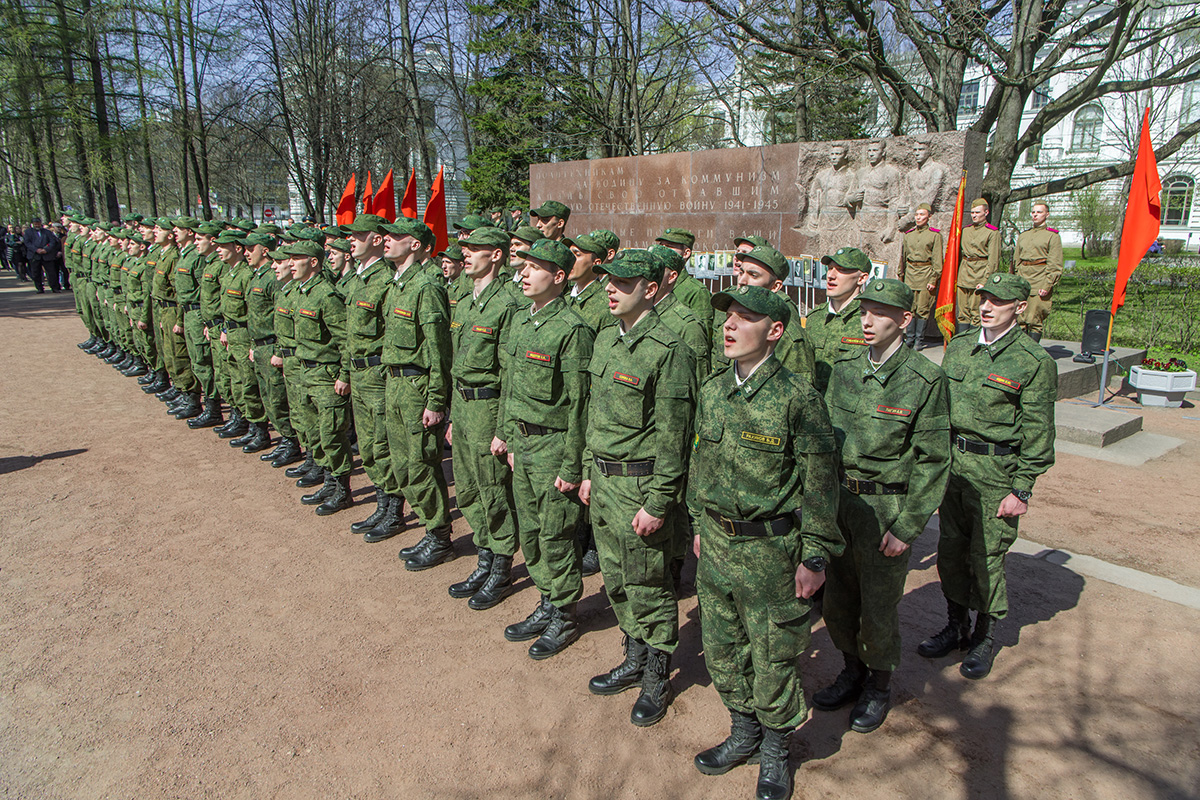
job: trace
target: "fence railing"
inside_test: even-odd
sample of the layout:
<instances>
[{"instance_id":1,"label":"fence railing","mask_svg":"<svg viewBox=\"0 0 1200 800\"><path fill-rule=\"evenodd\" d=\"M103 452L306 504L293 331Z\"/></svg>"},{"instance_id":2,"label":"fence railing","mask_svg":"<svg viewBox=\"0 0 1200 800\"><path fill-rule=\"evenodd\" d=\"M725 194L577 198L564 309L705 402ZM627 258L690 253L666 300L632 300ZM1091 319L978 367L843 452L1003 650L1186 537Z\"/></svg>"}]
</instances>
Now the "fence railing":
<instances>
[{"instance_id":1,"label":"fence railing","mask_svg":"<svg viewBox=\"0 0 1200 800\"><path fill-rule=\"evenodd\" d=\"M797 304L802 315L806 314L817 305L825 302L825 282L828 268L812 255L802 255L787 258L791 273L784 283L786 293ZM688 267L695 277L705 283L711 292L722 291L735 285L736 279L733 264L734 250L698 253L693 251ZM888 262L872 262L871 278L886 277L888 270Z\"/></svg>"}]
</instances>

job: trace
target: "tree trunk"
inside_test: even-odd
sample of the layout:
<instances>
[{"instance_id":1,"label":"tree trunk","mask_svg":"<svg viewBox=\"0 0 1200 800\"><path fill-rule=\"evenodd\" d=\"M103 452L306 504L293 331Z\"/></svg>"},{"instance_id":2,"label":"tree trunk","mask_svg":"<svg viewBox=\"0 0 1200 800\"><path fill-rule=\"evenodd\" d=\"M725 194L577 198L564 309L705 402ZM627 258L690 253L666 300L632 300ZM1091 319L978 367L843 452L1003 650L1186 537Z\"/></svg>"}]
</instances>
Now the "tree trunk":
<instances>
[{"instance_id":1,"label":"tree trunk","mask_svg":"<svg viewBox=\"0 0 1200 800\"><path fill-rule=\"evenodd\" d=\"M109 220L120 219L119 203L112 177L114 172L111 151L111 135L104 84L103 73L98 44L94 30L86 28L87 59L92 86L98 143L97 156L99 163L98 169ZM92 11L91 0L81 0L84 18L90 20Z\"/></svg>"},{"instance_id":2,"label":"tree trunk","mask_svg":"<svg viewBox=\"0 0 1200 800\"><path fill-rule=\"evenodd\" d=\"M144 164L147 172L148 188L152 215L156 217L159 215L157 202L153 160L151 156L149 122L144 84L144 72L140 56L139 31L137 21L136 8L131 5L131 17L132 37L136 79L138 92L139 111L141 119L143 151Z\"/></svg>"},{"instance_id":3,"label":"tree trunk","mask_svg":"<svg viewBox=\"0 0 1200 800\"><path fill-rule=\"evenodd\" d=\"M92 186L88 152L85 144L78 106L78 89L74 69L74 44L71 31L67 23L67 12L63 0L55 0L55 5L63 63L64 77L66 84L67 124L75 153L86 214L94 217L96 213L96 198Z\"/></svg>"}]
</instances>

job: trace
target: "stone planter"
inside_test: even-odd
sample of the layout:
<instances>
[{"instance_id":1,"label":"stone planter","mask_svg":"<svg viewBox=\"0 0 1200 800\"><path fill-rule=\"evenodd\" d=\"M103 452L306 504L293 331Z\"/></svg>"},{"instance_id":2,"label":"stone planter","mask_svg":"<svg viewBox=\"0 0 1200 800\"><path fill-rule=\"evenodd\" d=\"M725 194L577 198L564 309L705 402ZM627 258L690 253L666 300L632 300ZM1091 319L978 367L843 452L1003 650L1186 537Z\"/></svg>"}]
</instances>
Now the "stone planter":
<instances>
[{"instance_id":1,"label":"stone planter","mask_svg":"<svg viewBox=\"0 0 1200 800\"><path fill-rule=\"evenodd\" d=\"M1196 388L1197 373L1193 370L1178 372L1170 372L1153 370L1140 366L1133 366L1128 377L1129 384L1138 391L1138 401L1141 405L1174 408L1180 407L1186 393Z\"/></svg>"}]
</instances>

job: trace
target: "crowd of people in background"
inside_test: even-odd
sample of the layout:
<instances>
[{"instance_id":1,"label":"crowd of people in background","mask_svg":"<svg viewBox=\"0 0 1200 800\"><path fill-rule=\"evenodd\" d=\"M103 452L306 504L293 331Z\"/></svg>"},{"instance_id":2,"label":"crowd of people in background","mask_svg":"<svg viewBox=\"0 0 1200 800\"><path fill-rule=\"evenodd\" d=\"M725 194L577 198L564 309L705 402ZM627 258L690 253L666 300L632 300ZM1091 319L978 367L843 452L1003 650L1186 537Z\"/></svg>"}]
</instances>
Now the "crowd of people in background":
<instances>
[{"instance_id":1,"label":"crowd of people in background","mask_svg":"<svg viewBox=\"0 0 1200 800\"><path fill-rule=\"evenodd\" d=\"M9 224L5 230L3 243L0 247L0 269L13 271L20 282L33 282L37 293L44 293L47 285L53 294L71 289L69 274L65 267L64 257L67 232L61 222L45 226L40 218L34 217L28 225Z\"/></svg>"}]
</instances>

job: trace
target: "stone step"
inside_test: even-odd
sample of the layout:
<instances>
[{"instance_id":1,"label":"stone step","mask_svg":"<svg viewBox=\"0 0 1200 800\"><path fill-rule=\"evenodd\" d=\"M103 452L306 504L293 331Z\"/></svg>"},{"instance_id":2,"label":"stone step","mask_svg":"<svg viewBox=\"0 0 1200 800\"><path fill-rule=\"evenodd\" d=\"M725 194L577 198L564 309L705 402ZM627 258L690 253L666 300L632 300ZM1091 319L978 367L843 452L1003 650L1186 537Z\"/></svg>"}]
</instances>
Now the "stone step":
<instances>
[{"instance_id":1,"label":"stone step","mask_svg":"<svg viewBox=\"0 0 1200 800\"><path fill-rule=\"evenodd\" d=\"M1090 406L1078 403L1056 402L1055 407L1056 435L1058 440L1101 448L1111 445L1142 430L1142 417L1137 414Z\"/></svg>"}]
</instances>

